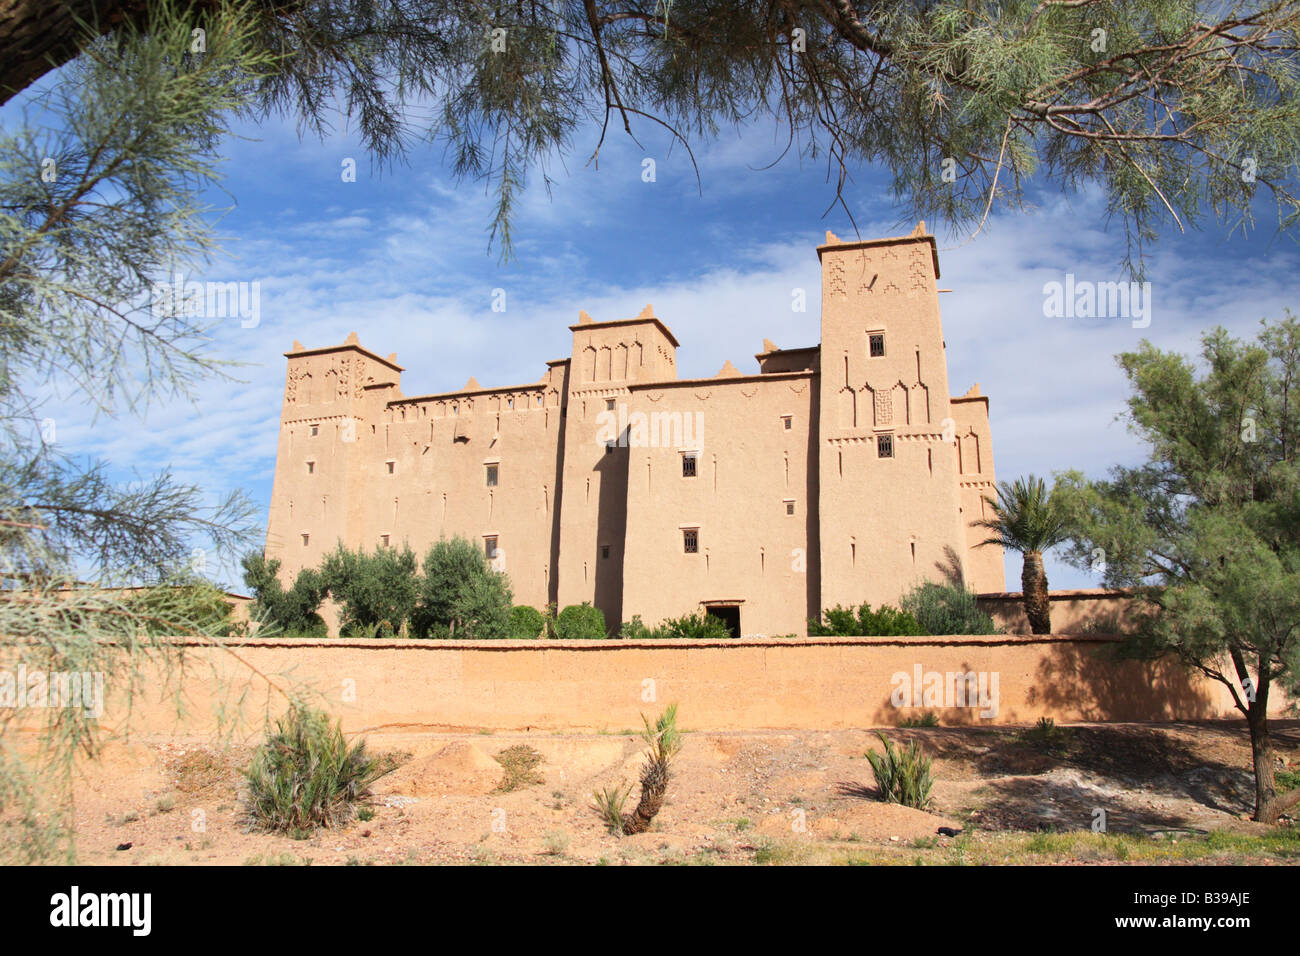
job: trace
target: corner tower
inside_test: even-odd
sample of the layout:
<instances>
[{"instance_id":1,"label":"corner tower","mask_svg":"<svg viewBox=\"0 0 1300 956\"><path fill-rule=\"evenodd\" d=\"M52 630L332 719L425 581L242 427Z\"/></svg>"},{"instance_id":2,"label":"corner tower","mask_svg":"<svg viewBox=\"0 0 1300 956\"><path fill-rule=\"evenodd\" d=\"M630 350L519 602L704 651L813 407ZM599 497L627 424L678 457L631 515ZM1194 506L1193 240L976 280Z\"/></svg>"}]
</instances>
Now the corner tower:
<instances>
[{"instance_id":1,"label":"corner tower","mask_svg":"<svg viewBox=\"0 0 1300 956\"><path fill-rule=\"evenodd\" d=\"M352 332L341 346L305 350L298 341L286 355L288 365L267 534L266 556L281 560L281 579L290 583L302 567L316 567L339 541L368 540L357 526L364 511L363 489L360 485L363 457L377 447L376 427L388 400L399 397L401 369L392 355L385 359L363 348Z\"/></svg>"},{"instance_id":2,"label":"corner tower","mask_svg":"<svg viewBox=\"0 0 1300 956\"><path fill-rule=\"evenodd\" d=\"M958 480L960 472L936 284L939 273L936 243L920 223L910 236L847 242L828 232L826 243L818 248L822 271L819 462L821 605L894 602L916 582L965 573L968 544Z\"/></svg>"}]
</instances>

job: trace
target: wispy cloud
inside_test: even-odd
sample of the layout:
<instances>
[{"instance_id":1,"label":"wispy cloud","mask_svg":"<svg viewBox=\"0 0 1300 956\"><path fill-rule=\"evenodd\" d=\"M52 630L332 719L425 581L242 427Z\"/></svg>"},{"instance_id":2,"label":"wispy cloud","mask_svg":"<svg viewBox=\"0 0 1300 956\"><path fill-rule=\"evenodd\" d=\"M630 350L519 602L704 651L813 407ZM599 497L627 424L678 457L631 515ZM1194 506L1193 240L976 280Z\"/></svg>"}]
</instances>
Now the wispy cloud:
<instances>
[{"instance_id":1,"label":"wispy cloud","mask_svg":"<svg viewBox=\"0 0 1300 956\"><path fill-rule=\"evenodd\" d=\"M407 366L402 390L413 395L458 388L471 373L486 385L536 381L546 360L567 355L579 308L601 319L633 316L649 302L682 342L678 369L683 376L713 375L727 360L750 372L764 336L787 348L818 342L820 280L815 249L827 227L852 235L844 215L820 218L831 194L820 175L790 159L773 170L758 170L778 153L769 136L726 138L699 152L706 189L701 199L685 152L653 143L657 181L643 181L643 149L612 139L596 169L573 160L552 168L557 180L550 196L535 182L518 209L516 260L502 264L487 243L493 201L480 184L454 184L430 155L376 177L346 137L300 141L281 124L231 146L227 187L240 202L220 224L230 253L206 277L261 283L261 322L251 329L232 319L214 330L214 351L247 363L236 382L209 380L195 403L152 409L147 419L91 420L76 402L56 403L60 440L69 451L107 457L125 474L170 468L216 494L241 486L268 504L285 370L283 354L296 338L311 347L337 343L355 329L366 346ZM1134 438L1117 422L1127 391L1113 357L1145 337L1163 347L1194 351L1199 332L1217 323L1249 336L1260 317L1280 315L1293 290L1298 253L1257 240L1224 244L1215 236L1165 237L1150 261L1154 316L1148 329L1134 329L1127 320L1054 320L1043 315L1043 285L1069 273L1095 281L1117 281L1122 239L1106 231L1104 202L1088 193L1049 198L1031 214L992 216L980 235L970 242L941 240L942 305L951 387L960 394L977 380L991 399L996 465L1001 477L1079 467L1094 474L1142 455ZM864 236L898 232L880 177L862 173L851 196ZM1053 586L1094 585L1082 572L1049 563ZM358 157L358 183L342 182L340 159ZM791 310L792 291L806 290L807 312ZM491 310L496 289L506 292L506 312ZM1019 580L1019 560L1008 559L1008 582Z\"/></svg>"}]
</instances>

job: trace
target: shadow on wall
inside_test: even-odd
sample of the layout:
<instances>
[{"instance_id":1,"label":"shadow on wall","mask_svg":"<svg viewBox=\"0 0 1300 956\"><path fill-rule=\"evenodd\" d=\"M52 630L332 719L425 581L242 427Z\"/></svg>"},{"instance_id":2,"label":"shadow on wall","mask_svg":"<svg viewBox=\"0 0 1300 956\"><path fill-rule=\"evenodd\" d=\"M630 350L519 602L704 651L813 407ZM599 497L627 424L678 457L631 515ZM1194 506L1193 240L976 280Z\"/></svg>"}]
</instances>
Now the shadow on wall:
<instances>
[{"instance_id":1,"label":"shadow on wall","mask_svg":"<svg viewBox=\"0 0 1300 956\"><path fill-rule=\"evenodd\" d=\"M1114 655L1114 646L1091 646L1063 643L1054 645L1038 666L1035 683L1027 696L1028 702L1041 704L1045 712L1073 712L1086 721L1172 720L1209 719L1223 716L1217 703L1203 686L1197 687L1192 673L1174 658L1167 657L1157 661L1119 660Z\"/></svg>"},{"instance_id":2,"label":"shadow on wall","mask_svg":"<svg viewBox=\"0 0 1300 956\"><path fill-rule=\"evenodd\" d=\"M915 687L915 672L902 671L896 672L882 702L873 715L874 724L881 727L902 726L905 721L918 719L931 712L943 727L993 726L1006 722L1001 710L1001 674L996 685L990 682L991 673L963 660L957 669L941 671L922 666L923 679L920 687ZM975 675L973 684L959 684L954 679L955 675ZM902 694L903 706L895 706L895 693ZM939 678L936 683L927 686L927 679Z\"/></svg>"},{"instance_id":3,"label":"shadow on wall","mask_svg":"<svg viewBox=\"0 0 1300 956\"><path fill-rule=\"evenodd\" d=\"M628 466L630 455L630 444L626 428L613 451L602 455L596 466L598 485L597 537L596 552L589 560L594 561L594 605L603 612L608 634L618 634L621 626L624 551L626 536ZM606 545L609 549L609 557L603 557Z\"/></svg>"}]
</instances>

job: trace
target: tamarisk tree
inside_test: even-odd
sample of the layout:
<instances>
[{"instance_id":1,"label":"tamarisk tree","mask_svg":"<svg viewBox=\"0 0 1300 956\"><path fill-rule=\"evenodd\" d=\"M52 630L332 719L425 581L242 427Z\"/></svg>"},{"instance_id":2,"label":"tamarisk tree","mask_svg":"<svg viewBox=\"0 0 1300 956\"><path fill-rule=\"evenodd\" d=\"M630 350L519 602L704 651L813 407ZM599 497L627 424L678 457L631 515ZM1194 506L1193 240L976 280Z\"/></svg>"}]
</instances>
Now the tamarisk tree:
<instances>
[{"instance_id":1,"label":"tamarisk tree","mask_svg":"<svg viewBox=\"0 0 1300 956\"><path fill-rule=\"evenodd\" d=\"M230 630L222 595L192 575L195 545L218 560L249 543L255 509L239 491L213 501L202 488L176 481L168 471L121 485L106 462L60 452L56 420L43 418L43 403L55 392L85 400L87 416L142 413L157 399L186 400L199 379L225 370L206 350L205 328L183 312L156 309L148 297L153 282L173 269L204 261L214 248L199 192L216 180L217 147L248 102L250 85L272 60L250 42L250 23L224 8L205 18L205 52L193 52L194 20L167 3L154 3L138 26L125 25L111 36L82 36L82 55L17 118L0 125L0 658L7 672L97 676L105 691L125 701L180 663L170 637L184 635L219 641ZM75 755L96 752L106 732L99 707L44 696L38 706L0 692L0 798L3 853L33 860L71 849L68 795ZM37 731L37 748L19 747L14 727ZM141 596L126 585L170 583ZM15 9L5 4L0 22Z\"/></svg>"},{"instance_id":2,"label":"tamarisk tree","mask_svg":"<svg viewBox=\"0 0 1300 956\"><path fill-rule=\"evenodd\" d=\"M1248 225L1259 188L1276 200L1279 223L1289 229L1300 214L1295 182L1300 129L1300 76L1295 69L1300 3L1290 0L1208 3L1191 0L542 0L497 3L418 0L250 0L241 10L251 35L275 60L256 85L258 110L284 113L316 133L334 127L339 104L376 158L398 157L420 142L441 142L456 172L488 181L496 196L493 234L509 251L514 204L531 171L579 149L596 161L611 128L637 138L657 125L681 142L762 117L774 119L790 138L772 157L790 152L827 165L841 201L858 165L874 162L889 170L901 218L943 218L956 229L977 228L996 202L1019 208L1026 184L1039 175L1056 188L1098 187L1107 197L1110 216L1125 228L1131 265L1161 224L1183 230L1207 211L1228 224ZM111 34L149 25L147 0L8 0L0 6L0 104L83 50L87 31ZM183 6L195 20L228 6L228 0L189 0Z\"/></svg>"},{"instance_id":3,"label":"tamarisk tree","mask_svg":"<svg viewBox=\"0 0 1300 956\"><path fill-rule=\"evenodd\" d=\"M1225 686L1249 727L1256 785L1255 819L1270 824L1300 800L1300 790L1278 795L1267 711L1281 689L1294 695L1300 688L1300 444L1300 320L1289 313L1284 320L1263 324L1256 342L1241 342L1220 328L1202 336L1201 369L1184 356L1159 350L1147 342L1118 358L1132 389L1126 418L1151 451L1146 464L1114 469L1107 480L1089 481L1076 472L1060 476L1056 489L1073 531L1071 559L1104 572L1107 585L1135 587L1146 612L1122 651L1140 657L1176 656L1190 668Z\"/></svg>"}]
</instances>

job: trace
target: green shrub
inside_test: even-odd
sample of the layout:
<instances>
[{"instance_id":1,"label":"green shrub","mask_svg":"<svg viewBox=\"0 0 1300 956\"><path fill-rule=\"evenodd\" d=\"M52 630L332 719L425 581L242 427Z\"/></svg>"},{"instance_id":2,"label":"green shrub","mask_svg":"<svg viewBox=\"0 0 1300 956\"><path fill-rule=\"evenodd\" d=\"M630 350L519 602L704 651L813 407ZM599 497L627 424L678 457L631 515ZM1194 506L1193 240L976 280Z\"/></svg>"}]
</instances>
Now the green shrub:
<instances>
[{"instance_id":1,"label":"green shrub","mask_svg":"<svg viewBox=\"0 0 1300 956\"><path fill-rule=\"evenodd\" d=\"M1275 772L1275 786L1278 793L1285 793L1300 787L1300 769L1282 769Z\"/></svg>"},{"instance_id":2,"label":"green shrub","mask_svg":"<svg viewBox=\"0 0 1300 956\"><path fill-rule=\"evenodd\" d=\"M646 626L639 615L635 615L630 621L624 621L620 629L619 637L623 639L636 640L654 639L662 636L657 629L653 629Z\"/></svg>"},{"instance_id":3,"label":"green shrub","mask_svg":"<svg viewBox=\"0 0 1300 956\"><path fill-rule=\"evenodd\" d=\"M934 711L926 711L917 716L904 718L900 721L898 726L902 728L927 728L940 726L940 721L937 715Z\"/></svg>"},{"instance_id":4,"label":"green shrub","mask_svg":"<svg viewBox=\"0 0 1300 956\"><path fill-rule=\"evenodd\" d=\"M137 625L153 636L176 636L202 634L224 637L240 636L237 624L231 620L233 605L224 592L206 580L188 572L174 579L130 592L123 602L124 608L136 617Z\"/></svg>"},{"instance_id":5,"label":"green shrub","mask_svg":"<svg viewBox=\"0 0 1300 956\"><path fill-rule=\"evenodd\" d=\"M728 639L733 636L726 625L718 618L705 612L697 612L677 618L666 619L656 627L650 628L643 623L639 615L621 626L619 637L632 640L665 639L686 639L707 640Z\"/></svg>"},{"instance_id":6,"label":"green shrub","mask_svg":"<svg viewBox=\"0 0 1300 956\"><path fill-rule=\"evenodd\" d=\"M603 612L586 601L579 605L571 605L564 608L556 618L555 629L556 637L560 639L603 639L608 636Z\"/></svg>"},{"instance_id":7,"label":"green shrub","mask_svg":"<svg viewBox=\"0 0 1300 956\"><path fill-rule=\"evenodd\" d=\"M503 793L544 782L544 778L534 769L543 762L542 754L525 744L520 744L504 749L493 757L504 769L503 779L494 792Z\"/></svg>"},{"instance_id":8,"label":"green shrub","mask_svg":"<svg viewBox=\"0 0 1300 956\"><path fill-rule=\"evenodd\" d=\"M1035 726L1022 732L1021 739L1032 744L1054 750L1067 747L1072 735L1069 728L1058 727L1052 717L1043 716L1038 719Z\"/></svg>"},{"instance_id":9,"label":"green shrub","mask_svg":"<svg viewBox=\"0 0 1300 956\"><path fill-rule=\"evenodd\" d=\"M516 605L510 609L507 625L507 635L512 638L521 639L535 639L540 638L547 623L544 614L531 606L523 605Z\"/></svg>"},{"instance_id":10,"label":"green shrub","mask_svg":"<svg viewBox=\"0 0 1300 956\"><path fill-rule=\"evenodd\" d=\"M825 624L814 619L809 619L809 636L922 636L927 634L911 613L886 605L873 611L868 603L864 603L856 610L837 606L824 612Z\"/></svg>"},{"instance_id":11,"label":"green shrub","mask_svg":"<svg viewBox=\"0 0 1300 956\"><path fill-rule=\"evenodd\" d=\"M677 618L668 619L663 622L658 630L664 632L656 636L675 638L684 638L702 640L727 639L732 637L731 632L720 618L703 612L697 612Z\"/></svg>"},{"instance_id":12,"label":"green shrub","mask_svg":"<svg viewBox=\"0 0 1300 956\"><path fill-rule=\"evenodd\" d=\"M249 788L244 800L247 817L254 827L302 836L319 827L334 827L347 823L354 816L357 804L369 795L372 783L392 768L390 762L370 756L363 739L349 746L338 723L332 723L326 714L296 703L278 722L274 731L255 753L245 776Z\"/></svg>"},{"instance_id":13,"label":"green shrub","mask_svg":"<svg viewBox=\"0 0 1300 956\"><path fill-rule=\"evenodd\" d=\"M913 616L926 633L933 635L992 634L999 632L992 618L978 607L976 595L964 586L927 582L915 586L900 602L902 609Z\"/></svg>"},{"instance_id":14,"label":"green shrub","mask_svg":"<svg viewBox=\"0 0 1300 956\"><path fill-rule=\"evenodd\" d=\"M838 605L832 609L828 609L823 613L824 623L813 619L809 619L809 634L817 636L851 636L859 633L856 613L853 608L844 608Z\"/></svg>"},{"instance_id":15,"label":"green shrub","mask_svg":"<svg viewBox=\"0 0 1300 956\"><path fill-rule=\"evenodd\" d=\"M867 752L866 756L871 765L882 800L888 803L896 803L923 810L930 802L933 780L930 757L925 757L916 741L910 742L904 750L899 750L878 731L877 735L885 749L883 756L874 751Z\"/></svg>"},{"instance_id":16,"label":"green shrub","mask_svg":"<svg viewBox=\"0 0 1300 956\"><path fill-rule=\"evenodd\" d=\"M370 553L348 550L340 544L335 551L326 557L321 570L321 576L330 596L341 605L340 633L372 628L376 637L393 636L401 630L415 608L419 583L416 557L409 548L398 549L381 547Z\"/></svg>"},{"instance_id":17,"label":"green shrub","mask_svg":"<svg viewBox=\"0 0 1300 956\"><path fill-rule=\"evenodd\" d=\"M424 574L419 583L419 600L412 618L412 631L418 637L496 639L511 636L512 594L508 577L494 569L482 548L462 537L439 540L428 552L423 563Z\"/></svg>"},{"instance_id":18,"label":"green shrub","mask_svg":"<svg viewBox=\"0 0 1300 956\"><path fill-rule=\"evenodd\" d=\"M255 604L250 610L250 620L260 623L266 633L278 636L323 637L328 633L326 624L318 612L327 592L323 576L315 569L301 569L289 591L285 590L277 577L281 562L277 559L268 560L260 553L253 552L242 559L244 581L255 597Z\"/></svg>"}]
</instances>

